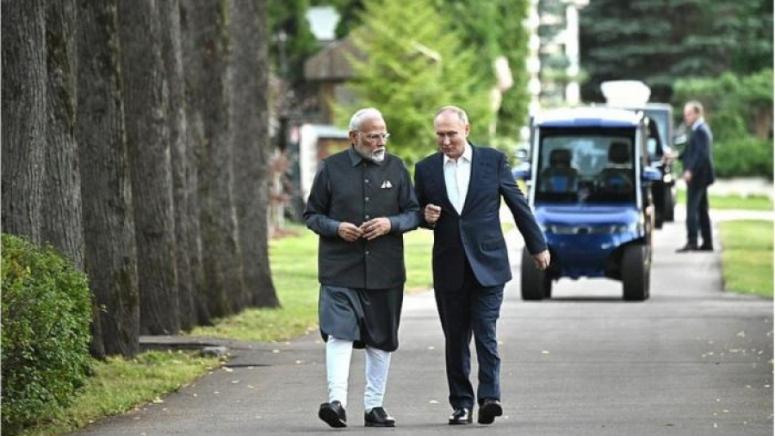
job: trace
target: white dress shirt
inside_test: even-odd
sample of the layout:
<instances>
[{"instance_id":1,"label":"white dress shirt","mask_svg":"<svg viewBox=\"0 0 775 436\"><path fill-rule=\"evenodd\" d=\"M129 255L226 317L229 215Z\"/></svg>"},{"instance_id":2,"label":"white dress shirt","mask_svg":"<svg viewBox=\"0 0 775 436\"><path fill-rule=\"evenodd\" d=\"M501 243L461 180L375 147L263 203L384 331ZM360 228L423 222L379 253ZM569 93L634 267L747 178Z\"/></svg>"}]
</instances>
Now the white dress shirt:
<instances>
[{"instance_id":1,"label":"white dress shirt","mask_svg":"<svg viewBox=\"0 0 775 436\"><path fill-rule=\"evenodd\" d=\"M472 148L467 142L463 154L457 159L452 159L444 155L444 176L447 193L450 201L460 215L464 206L470 180L472 156Z\"/></svg>"}]
</instances>

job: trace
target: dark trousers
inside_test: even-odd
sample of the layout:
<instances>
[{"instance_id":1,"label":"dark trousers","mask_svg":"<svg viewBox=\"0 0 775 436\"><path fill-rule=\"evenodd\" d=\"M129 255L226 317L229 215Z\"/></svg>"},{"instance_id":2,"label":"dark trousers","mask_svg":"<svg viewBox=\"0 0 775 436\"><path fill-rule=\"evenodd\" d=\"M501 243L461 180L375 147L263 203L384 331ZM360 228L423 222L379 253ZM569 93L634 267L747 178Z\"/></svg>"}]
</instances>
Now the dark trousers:
<instances>
[{"instance_id":1,"label":"dark trousers","mask_svg":"<svg viewBox=\"0 0 775 436\"><path fill-rule=\"evenodd\" d=\"M469 345L473 333L479 366L477 396L479 404L487 398L500 400L500 387L499 382L500 358L498 354L496 334L496 325L503 297L503 285L491 287L481 287L466 261L463 284L458 290L435 289L435 297L445 337L446 372L449 390L449 401L453 408L473 408L474 400L474 391L469 379L471 354Z\"/></svg>"},{"instance_id":2,"label":"dark trousers","mask_svg":"<svg viewBox=\"0 0 775 436\"><path fill-rule=\"evenodd\" d=\"M707 186L703 185L689 183L687 191L687 217L686 221L687 229L687 242L691 245L697 245L698 224L702 238L703 245L710 247L713 245L711 225L708 208Z\"/></svg>"}]
</instances>

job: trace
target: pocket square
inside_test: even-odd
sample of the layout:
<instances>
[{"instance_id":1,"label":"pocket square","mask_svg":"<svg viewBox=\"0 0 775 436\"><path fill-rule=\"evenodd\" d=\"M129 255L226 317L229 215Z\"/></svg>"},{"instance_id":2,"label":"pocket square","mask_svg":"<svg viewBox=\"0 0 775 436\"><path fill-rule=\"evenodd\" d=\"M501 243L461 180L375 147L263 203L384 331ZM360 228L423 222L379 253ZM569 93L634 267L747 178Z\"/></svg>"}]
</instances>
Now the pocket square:
<instances>
[{"instance_id":1,"label":"pocket square","mask_svg":"<svg viewBox=\"0 0 775 436\"><path fill-rule=\"evenodd\" d=\"M390 181L389 180L385 180L380 187L382 189L388 189L392 188L392 185Z\"/></svg>"}]
</instances>

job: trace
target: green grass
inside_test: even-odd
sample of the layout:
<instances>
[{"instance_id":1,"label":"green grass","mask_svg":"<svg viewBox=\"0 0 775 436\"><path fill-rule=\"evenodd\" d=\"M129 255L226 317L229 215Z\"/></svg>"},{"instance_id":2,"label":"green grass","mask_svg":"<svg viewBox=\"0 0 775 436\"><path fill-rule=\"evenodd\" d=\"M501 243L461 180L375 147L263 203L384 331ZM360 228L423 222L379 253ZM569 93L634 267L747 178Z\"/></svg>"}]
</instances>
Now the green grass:
<instances>
[{"instance_id":1,"label":"green grass","mask_svg":"<svg viewBox=\"0 0 775 436\"><path fill-rule=\"evenodd\" d=\"M723 246L722 259L725 288L729 291L754 294L769 298L773 298L773 222L761 220L741 220L723 222L719 223L721 241Z\"/></svg>"},{"instance_id":2,"label":"green grass","mask_svg":"<svg viewBox=\"0 0 775 436\"><path fill-rule=\"evenodd\" d=\"M773 202L769 197L765 196L717 195L709 195L709 207L712 209L731 209L754 210L773 210ZM685 189L678 189L676 200L678 204L686 204L686 193Z\"/></svg>"},{"instance_id":3,"label":"green grass","mask_svg":"<svg viewBox=\"0 0 775 436\"><path fill-rule=\"evenodd\" d=\"M214 326L197 327L191 331L191 335L229 338L250 341L284 341L317 328L317 306L319 287L317 276L317 258L318 236L301 225L290 225L287 236L270 241L269 248L273 279L281 307L274 309L248 309L238 315L216 321ZM431 286L432 278L430 259L433 235L430 231L419 229L405 235L405 260L408 278L405 287L408 292L427 289Z\"/></svg>"},{"instance_id":4,"label":"green grass","mask_svg":"<svg viewBox=\"0 0 775 436\"><path fill-rule=\"evenodd\" d=\"M220 364L217 358L196 357L192 353L154 351L140 354L133 359L111 358L104 362L95 360L93 364L94 374L79 391L72 404L68 407L58 410L50 421L44 422L23 432L22 435L52 435L66 433L85 426L99 418L124 413L142 404L159 400L159 396L179 389Z\"/></svg>"}]
</instances>

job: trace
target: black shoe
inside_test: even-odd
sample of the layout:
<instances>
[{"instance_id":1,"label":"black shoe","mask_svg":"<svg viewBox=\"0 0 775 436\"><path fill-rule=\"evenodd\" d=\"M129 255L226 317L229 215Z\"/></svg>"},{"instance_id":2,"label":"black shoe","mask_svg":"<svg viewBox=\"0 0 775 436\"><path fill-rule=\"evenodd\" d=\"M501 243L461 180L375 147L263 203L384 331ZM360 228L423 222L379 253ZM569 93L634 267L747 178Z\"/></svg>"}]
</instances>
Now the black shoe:
<instances>
[{"instance_id":1,"label":"black shoe","mask_svg":"<svg viewBox=\"0 0 775 436\"><path fill-rule=\"evenodd\" d=\"M483 424L490 424L494 422L495 417L500 416L503 414L502 406L498 400L492 399L484 399L482 404L479 408L478 417L478 423Z\"/></svg>"},{"instance_id":2,"label":"black shoe","mask_svg":"<svg viewBox=\"0 0 775 436\"><path fill-rule=\"evenodd\" d=\"M676 253L684 253L688 252L697 251L698 247L694 244L688 243L686 245L676 250Z\"/></svg>"},{"instance_id":3,"label":"black shoe","mask_svg":"<svg viewBox=\"0 0 775 436\"><path fill-rule=\"evenodd\" d=\"M395 419L387 414L383 407L376 407L372 408L370 412L364 413L364 422L366 427L395 427Z\"/></svg>"},{"instance_id":4,"label":"black shoe","mask_svg":"<svg viewBox=\"0 0 775 436\"><path fill-rule=\"evenodd\" d=\"M339 401L334 401L330 403L322 403L320 407L318 415L320 419L327 423L330 427L339 428L346 427L346 413L344 408Z\"/></svg>"},{"instance_id":5,"label":"black shoe","mask_svg":"<svg viewBox=\"0 0 775 436\"><path fill-rule=\"evenodd\" d=\"M459 425L470 424L473 422L472 417L472 413L471 409L467 408L455 408L452 415L451 414L448 421L449 425Z\"/></svg>"},{"instance_id":6,"label":"black shoe","mask_svg":"<svg viewBox=\"0 0 775 436\"><path fill-rule=\"evenodd\" d=\"M696 249L699 251L714 251L713 246L709 244L703 244Z\"/></svg>"}]
</instances>

